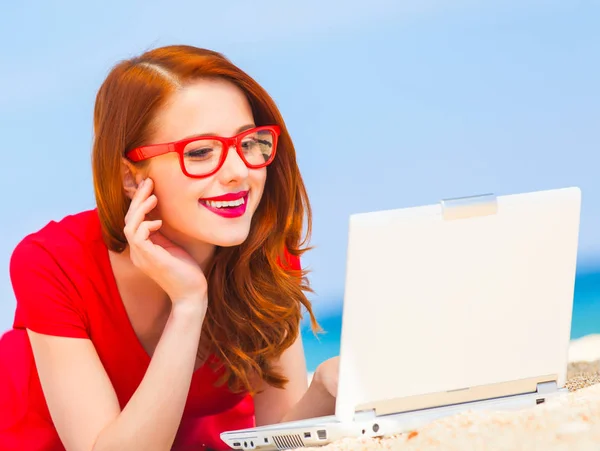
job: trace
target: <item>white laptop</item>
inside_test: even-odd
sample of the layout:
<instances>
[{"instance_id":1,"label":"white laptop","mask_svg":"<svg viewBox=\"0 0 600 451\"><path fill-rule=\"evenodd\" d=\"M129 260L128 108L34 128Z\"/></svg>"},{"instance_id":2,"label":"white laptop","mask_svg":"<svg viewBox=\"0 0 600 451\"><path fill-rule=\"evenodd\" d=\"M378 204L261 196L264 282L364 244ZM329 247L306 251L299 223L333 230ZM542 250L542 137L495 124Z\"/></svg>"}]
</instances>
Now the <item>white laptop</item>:
<instances>
[{"instance_id":1,"label":"white laptop","mask_svg":"<svg viewBox=\"0 0 600 451\"><path fill-rule=\"evenodd\" d=\"M233 449L282 449L324 445L343 437L380 436L408 432L437 418L473 409L504 410L539 404L565 389L577 255L581 197L578 187L505 196L486 195L446 200L433 205L352 215L350 221L341 341L339 383L335 415L223 433L220 438Z\"/></svg>"}]
</instances>

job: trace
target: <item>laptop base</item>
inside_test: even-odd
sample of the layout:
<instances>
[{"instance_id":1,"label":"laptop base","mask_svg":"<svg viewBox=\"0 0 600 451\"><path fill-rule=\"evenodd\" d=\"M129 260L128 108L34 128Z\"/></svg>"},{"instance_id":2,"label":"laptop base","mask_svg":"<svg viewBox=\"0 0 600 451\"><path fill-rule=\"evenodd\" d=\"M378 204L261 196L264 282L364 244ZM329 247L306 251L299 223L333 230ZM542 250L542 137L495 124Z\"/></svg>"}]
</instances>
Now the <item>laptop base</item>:
<instances>
[{"instance_id":1,"label":"laptop base","mask_svg":"<svg viewBox=\"0 0 600 451\"><path fill-rule=\"evenodd\" d=\"M505 411L518 410L542 404L559 394L568 392L567 388L557 389L555 384L553 387L539 387L537 392L516 395L407 412L377 416L374 412L358 412L352 422L341 422L334 416L323 417L265 426L237 431L231 431L221 434L222 439L230 448L242 450L257 450L264 451L293 449L303 447L314 447L323 446L344 438L381 437L409 432L438 419L470 411L486 410L491 411Z\"/></svg>"}]
</instances>

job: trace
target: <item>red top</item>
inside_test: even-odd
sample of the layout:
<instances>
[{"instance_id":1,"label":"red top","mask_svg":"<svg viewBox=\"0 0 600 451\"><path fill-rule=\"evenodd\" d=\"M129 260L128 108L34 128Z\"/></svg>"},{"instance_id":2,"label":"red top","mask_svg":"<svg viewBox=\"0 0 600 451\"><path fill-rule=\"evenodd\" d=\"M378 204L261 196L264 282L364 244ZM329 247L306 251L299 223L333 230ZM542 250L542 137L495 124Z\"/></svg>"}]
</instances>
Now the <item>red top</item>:
<instances>
[{"instance_id":1,"label":"red top","mask_svg":"<svg viewBox=\"0 0 600 451\"><path fill-rule=\"evenodd\" d=\"M96 209L66 217L58 222L52 221L39 231L26 237L16 247L10 263L10 273L17 304L13 328L0 338L0 449L54 451L64 450L53 424L43 394L25 328L44 334L91 339L116 392L121 408L125 406L143 378L151 359L135 334L119 294L110 263L107 248L102 239L99 220ZM228 449L218 436L223 431L254 426L254 403L249 395L233 394L224 387L214 388L213 383L219 376L205 365L196 370L193 376L181 423L172 450ZM299 269L301 263L295 258L289 262L291 268Z\"/></svg>"}]
</instances>

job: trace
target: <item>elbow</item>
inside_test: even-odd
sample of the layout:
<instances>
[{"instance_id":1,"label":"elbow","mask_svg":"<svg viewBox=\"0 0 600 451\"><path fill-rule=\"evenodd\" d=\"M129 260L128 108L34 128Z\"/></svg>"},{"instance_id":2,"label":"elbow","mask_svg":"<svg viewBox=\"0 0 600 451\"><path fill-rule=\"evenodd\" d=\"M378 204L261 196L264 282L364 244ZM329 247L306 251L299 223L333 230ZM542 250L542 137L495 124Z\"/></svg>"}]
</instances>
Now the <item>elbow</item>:
<instances>
[{"instance_id":1,"label":"elbow","mask_svg":"<svg viewBox=\"0 0 600 451\"><path fill-rule=\"evenodd\" d=\"M125 451L133 449L131 442L124 434L119 434L116 428L116 421L114 421L100 431L93 443L89 451L113 451L120 450Z\"/></svg>"},{"instance_id":2,"label":"elbow","mask_svg":"<svg viewBox=\"0 0 600 451\"><path fill-rule=\"evenodd\" d=\"M142 434L119 433L114 428L107 429L97 437L90 451L139 451L140 449L152 451L165 451L171 449L175 438L174 436L166 442L151 440L146 436L145 439Z\"/></svg>"}]
</instances>

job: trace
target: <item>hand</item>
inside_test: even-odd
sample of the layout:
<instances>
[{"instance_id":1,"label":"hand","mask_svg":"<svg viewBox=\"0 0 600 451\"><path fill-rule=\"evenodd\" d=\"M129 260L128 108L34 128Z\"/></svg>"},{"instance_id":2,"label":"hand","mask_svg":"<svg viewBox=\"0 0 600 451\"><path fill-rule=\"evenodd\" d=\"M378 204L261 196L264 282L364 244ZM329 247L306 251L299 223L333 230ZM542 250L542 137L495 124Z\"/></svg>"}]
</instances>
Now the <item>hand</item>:
<instances>
[{"instance_id":1,"label":"hand","mask_svg":"<svg viewBox=\"0 0 600 451\"><path fill-rule=\"evenodd\" d=\"M315 372L313 379L316 383L320 384L324 390L326 392L334 398L337 397L339 373L339 356L336 356L325 361L318 366Z\"/></svg>"},{"instance_id":2,"label":"hand","mask_svg":"<svg viewBox=\"0 0 600 451\"><path fill-rule=\"evenodd\" d=\"M162 220L146 220L146 215L152 211L157 205L157 196L152 194L153 186L153 181L148 178L141 182L133 198L125 219L124 232L130 248L130 257L134 265L155 281L167 294L173 303L184 300L199 299L206 309L207 297L207 283L205 275L195 260L184 250L169 240L159 232Z\"/></svg>"}]
</instances>

